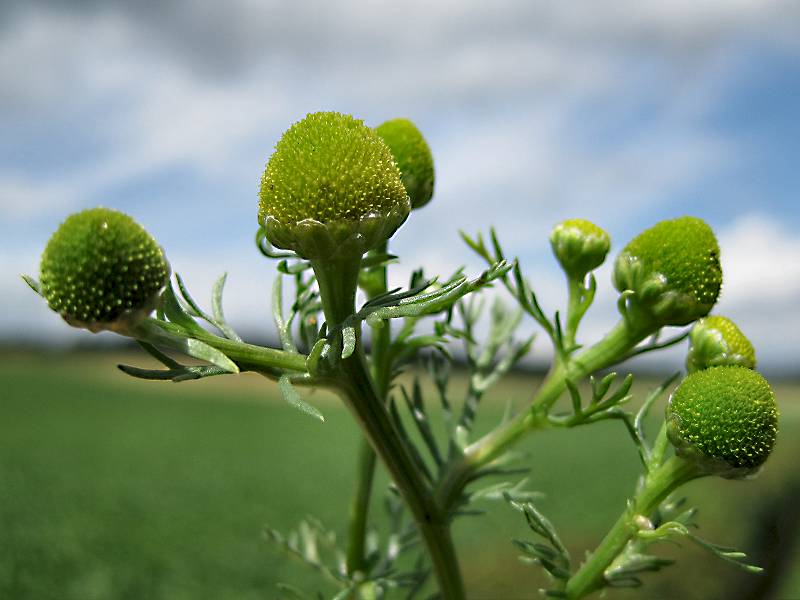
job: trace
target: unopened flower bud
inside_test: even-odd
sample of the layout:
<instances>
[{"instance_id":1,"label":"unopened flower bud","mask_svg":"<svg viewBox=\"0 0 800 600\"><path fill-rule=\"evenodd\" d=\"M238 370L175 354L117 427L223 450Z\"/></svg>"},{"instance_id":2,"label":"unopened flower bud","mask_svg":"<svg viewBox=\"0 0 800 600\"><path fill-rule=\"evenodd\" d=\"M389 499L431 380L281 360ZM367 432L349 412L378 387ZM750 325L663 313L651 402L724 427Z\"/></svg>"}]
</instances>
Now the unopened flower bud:
<instances>
[{"instance_id":1,"label":"unopened flower bud","mask_svg":"<svg viewBox=\"0 0 800 600\"><path fill-rule=\"evenodd\" d=\"M685 325L707 314L716 302L720 292L722 276L718 243L711 228L701 219L689 216L663 221L638 235L627 245L616 259L613 277L614 285L620 292L633 291L640 306L645 309L658 325Z\"/></svg>"},{"instance_id":2,"label":"unopened flower bud","mask_svg":"<svg viewBox=\"0 0 800 600\"><path fill-rule=\"evenodd\" d=\"M373 130L351 116L333 112L317 112L309 115L293 125L284 133L268 163L262 179L260 193L259 221L265 227L268 240L276 247L291 250L306 259L329 259L357 257L389 238L406 219L410 210L410 203L390 149Z\"/></svg>"},{"instance_id":3,"label":"unopened flower bud","mask_svg":"<svg viewBox=\"0 0 800 600\"><path fill-rule=\"evenodd\" d=\"M666 412L668 436L678 455L696 463L702 473L718 475L729 478L741 478L753 474L764 462L772 451L777 436L778 411L774 395L768 383L758 372L741 366L719 366L695 372L686 377L671 396Z\"/></svg>"},{"instance_id":4,"label":"unopened flower bud","mask_svg":"<svg viewBox=\"0 0 800 600\"><path fill-rule=\"evenodd\" d=\"M93 208L76 213L68 217L51 237L42 256L40 270L41 291L51 309L57 312L71 325L93 331L108 330L123 332L150 314L156 305L161 291L168 282L170 269L162 249L143 227L126 214L106 208Z\"/></svg>"},{"instance_id":5,"label":"unopened flower bud","mask_svg":"<svg viewBox=\"0 0 800 600\"><path fill-rule=\"evenodd\" d=\"M610 236L601 228L585 219L570 219L557 224L553 229L550 236L551 249L564 270L570 277L582 280L589 272L595 269L603 263L610 248Z\"/></svg>"},{"instance_id":6,"label":"unopened flower bud","mask_svg":"<svg viewBox=\"0 0 800 600\"><path fill-rule=\"evenodd\" d=\"M741 331L734 322L724 316L707 316L699 320L694 324L690 333L686 365L689 372L708 368L713 366L732 365L739 365L752 369L756 368L756 360L754 348L750 341Z\"/></svg>"},{"instance_id":7,"label":"unopened flower bud","mask_svg":"<svg viewBox=\"0 0 800 600\"><path fill-rule=\"evenodd\" d=\"M374 130L380 136L390 149L401 173L401 180L410 198L412 209L420 208L429 202L433 195L435 174L432 154L426 140L416 126L409 119L397 118L383 123Z\"/></svg>"}]
</instances>

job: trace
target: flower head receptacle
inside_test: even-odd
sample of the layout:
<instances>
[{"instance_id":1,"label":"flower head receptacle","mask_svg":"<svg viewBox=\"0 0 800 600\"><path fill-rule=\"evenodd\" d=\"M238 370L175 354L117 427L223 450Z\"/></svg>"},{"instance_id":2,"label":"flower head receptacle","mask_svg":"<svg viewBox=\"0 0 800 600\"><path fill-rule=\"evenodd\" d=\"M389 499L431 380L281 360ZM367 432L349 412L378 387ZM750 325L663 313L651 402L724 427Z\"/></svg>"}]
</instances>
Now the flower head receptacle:
<instances>
[{"instance_id":1,"label":"flower head receptacle","mask_svg":"<svg viewBox=\"0 0 800 600\"><path fill-rule=\"evenodd\" d=\"M268 240L276 247L291 250L306 259L342 260L359 259L367 251L388 239L406 219L410 210L410 202L391 152L375 131L351 116L333 112L317 112L309 115L289 128L279 141L262 177L260 192L259 221L265 228Z\"/></svg>"},{"instance_id":2,"label":"flower head receptacle","mask_svg":"<svg viewBox=\"0 0 800 600\"><path fill-rule=\"evenodd\" d=\"M702 318L693 325L690 334L686 366L688 373L714 366L731 365L739 365L752 369L756 368L756 357L753 345L733 321L723 316L714 315Z\"/></svg>"},{"instance_id":3,"label":"flower head receptacle","mask_svg":"<svg viewBox=\"0 0 800 600\"><path fill-rule=\"evenodd\" d=\"M696 464L700 472L730 478L741 478L754 474L767 459L775 444L778 426L778 412L774 394L767 381L757 372L742 366L718 366L695 372L686 377L671 396L666 411L667 433L679 456Z\"/></svg>"},{"instance_id":4,"label":"flower head receptacle","mask_svg":"<svg viewBox=\"0 0 800 600\"><path fill-rule=\"evenodd\" d=\"M111 330L123 333L153 311L157 303L160 293L169 280L170 268L162 249L143 227L126 214L106 208L93 208L76 213L68 217L51 237L43 253L40 268L41 291L49 306L71 325L93 331Z\"/></svg>"},{"instance_id":5,"label":"flower head receptacle","mask_svg":"<svg viewBox=\"0 0 800 600\"><path fill-rule=\"evenodd\" d=\"M633 292L637 303L657 325L685 325L708 314L718 299L722 282L719 247L714 233L704 221L698 218L685 216L677 219L662 221L638 235L625 247L616 259L613 276L614 286L621 292Z\"/></svg>"},{"instance_id":6,"label":"flower head receptacle","mask_svg":"<svg viewBox=\"0 0 800 600\"><path fill-rule=\"evenodd\" d=\"M419 209L428 203L433 196L435 176L433 158L431 151L425 139L419 130L410 120L402 118L387 121L375 128L376 133L380 136L390 149L401 173L401 180L410 198L412 209Z\"/></svg>"},{"instance_id":7,"label":"flower head receptacle","mask_svg":"<svg viewBox=\"0 0 800 600\"><path fill-rule=\"evenodd\" d=\"M579 280L583 280L587 273L595 269L603 263L610 248L610 238L607 232L589 221L582 219L568 219L556 225L551 232L550 239L552 251L565 272L569 277Z\"/></svg>"}]
</instances>

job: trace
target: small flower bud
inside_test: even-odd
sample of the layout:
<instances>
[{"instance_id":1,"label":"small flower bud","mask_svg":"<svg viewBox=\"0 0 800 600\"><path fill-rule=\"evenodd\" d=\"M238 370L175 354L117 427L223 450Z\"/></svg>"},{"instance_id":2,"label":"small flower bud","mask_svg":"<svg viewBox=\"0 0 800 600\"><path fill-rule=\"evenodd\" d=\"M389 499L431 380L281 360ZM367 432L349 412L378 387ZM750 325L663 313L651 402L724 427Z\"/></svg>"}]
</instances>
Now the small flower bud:
<instances>
[{"instance_id":1,"label":"small flower bud","mask_svg":"<svg viewBox=\"0 0 800 600\"><path fill-rule=\"evenodd\" d=\"M59 313L66 322L73 326L88 329L92 331L111 330L122 332L150 314L155 307L160 293L169 280L170 268L162 250L146 230L126 214L106 208L93 208L76 213L68 217L51 237L44 251L40 266L41 290L51 309Z\"/></svg>"},{"instance_id":2,"label":"small flower bud","mask_svg":"<svg viewBox=\"0 0 800 600\"><path fill-rule=\"evenodd\" d=\"M284 133L268 163L262 179L260 193L259 220L265 227L268 240L276 247L292 250L305 259L330 259L355 256L360 258L363 253L388 239L405 220L410 210L410 203L390 149L373 130L351 116L333 112L317 112L309 115L293 125Z\"/></svg>"},{"instance_id":3,"label":"small flower bud","mask_svg":"<svg viewBox=\"0 0 800 600\"><path fill-rule=\"evenodd\" d=\"M635 292L637 301L659 325L685 325L707 314L716 302L721 288L722 276L719 247L713 232L705 222L698 218L687 216L672 220L662 221L638 235L627 245L616 259L613 277L615 287L621 292L628 290Z\"/></svg>"},{"instance_id":4,"label":"small flower bud","mask_svg":"<svg viewBox=\"0 0 800 600\"><path fill-rule=\"evenodd\" d=\"M602 264L610 248L610 237L603 229L586 220L580 219L569 219L558 224L553 228L550 237L552 251L564 270L570 277L582 280L587 274Z\"/></svg>"},{"instance_id":5,"label":"small flower bud","mask_svg":"<svg viewBox=\"0 0 800 600\"><path fill-rule=\"evenodd\" d=\"M432 154L426 141L416 126L409 119L398 118L383 123L374 130L380 136L390 149L396 161L401 174L401 180L410 198L412 209L420 208L429 202L433 195L435 174Z\"/></svg>"},{"instance_id":6,"label":"small flower bud","mask_svg":"<svg viewBox=\"0 0 800 600\"><path fill-rule=\"evenodd\" d=\"M713 366L732 365L739 365L752 369L756 366L755 352L752 344L732 320L722 316L710 316L698 320L692 327L686 365L689 372L708 368Z\"/></svg>"},{"instance_id":7,"label":"small flower bud","mask_svg":"<svg viewBox=\"0 0 800 600\"><path fill-rule=\"evenodd\" d=\"M696 462L701 472L731 478L741 478L755 473L768 457L775 443L777 433L778 411L774 395L767 381L756 371L740 366L719 366L695 372L686 377L671 396L666 411L668 436L678 455Z\"/></svg>"}]
</instances>

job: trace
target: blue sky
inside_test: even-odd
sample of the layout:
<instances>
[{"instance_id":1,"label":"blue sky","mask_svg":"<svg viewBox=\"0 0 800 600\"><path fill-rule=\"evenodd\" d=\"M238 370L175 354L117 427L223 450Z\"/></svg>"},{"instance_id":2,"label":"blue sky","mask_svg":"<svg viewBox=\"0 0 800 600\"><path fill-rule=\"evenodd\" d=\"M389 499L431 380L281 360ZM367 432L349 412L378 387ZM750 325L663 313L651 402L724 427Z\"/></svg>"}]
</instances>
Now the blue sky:
<instances>
[{"instance_id":1,"label":"blue sky","mask_svg":"<svg viewBox=\"0 0 800 600\"><path fill-rule=\"evenodd\" d=\"M37 273L39 255L50 234L70 211L101 204L129 212L155 235L197 296L203 296L219 272L230 271L227 309L232 321L255 335L272 331L267 303L273 271L253 249L259 176L282 130L311 110L350 112L373 126L400 115L413 119L427 137L436 157L437 187L434 202L411 217L392 243L404 260L394 271L399 284L419 262L443 274L462 264L481 267L458 240L457 229L475 232L495 224L510 253L519 255L545 306L552 312L563 303L562 280L548 249L547 234L554 223L573 216L592 219L611 233L615 252L639 231L661 219L690 214L707 219L721 240L726 282L717 312L734 317L755 343L764 367L794 368L800 329L800 207L800 6L796 1L760 0L644 2L601 1L562 3L503 0L492 2L200 2L140 3L85 1L68 4L49 2L3 3L0 14L0 337L21 336L67 343L89 335L66 327L22 286L18 273ZM586 340L601 335L616 319L609 272L606 266L597 274L602 289L587 322ZM536 352L548 354L543 340Z\"/></svg>"}]
</instances>

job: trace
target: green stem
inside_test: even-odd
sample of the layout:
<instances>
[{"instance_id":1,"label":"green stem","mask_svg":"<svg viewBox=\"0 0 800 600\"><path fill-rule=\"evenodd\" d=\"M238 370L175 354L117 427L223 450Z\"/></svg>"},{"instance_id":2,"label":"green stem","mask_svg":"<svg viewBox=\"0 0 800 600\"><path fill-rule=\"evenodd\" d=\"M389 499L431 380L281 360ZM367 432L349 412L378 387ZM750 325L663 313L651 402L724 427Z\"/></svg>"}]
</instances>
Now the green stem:
<instances>
[{"instance_id":1,"label":"green stem","mask_svg":"<svg viewBox=\"0 0 800 600\"><path fill-rule=\"evenodd\" d=\"M640 528L636 521L638 516L650 517L667 496L680 486L698 476L696 466L674 455L657 469L646 476L635 497L597 548L580 568L566 583L566 593L568 598L576 600L605 587L604 573Z\"/></svg>"},{"instance_id":2,"label":"green stem","mask_svg":"<svg viewBox=\"0 0 800 600\"><path fill-rule=\"evenodd\" d=\"M356 483L356 490L351 502L346 561L347 570L350 575L365 569L365 550L368 519L376 461L376 455L368 440L362 437L359 444ZM373 380L379 397L385 404L388 390L390 363L388 353L391 337L390 326L372 327L371 348L370 354ZM371 284L367 289L367 295L371 298L388 290L386 266L379 266L367 273ZM372 253L386 253L387 243L376 249Z\"/></svg>"},{"instance_id":3,"label":"green stem","mask_svg":"<svg viewBox=\"0 0 800 600\"><path fill-rule=\"evenodd\" d=\"M153 319L147 319L148 324L157 326L173 335L189 339L197 339L223 352L232 360L241 366L245 365L247 370L262 370L270 372L276 369L282 369L300 372L306 372L306 356L296 352L291 352L267 347L263 347L219 337L207 332L200 333L196 332L189 333L180 327L166 322ZM136 331L132 330L132 337L136 337Z\"/></svg>"},{"instance_id":4,"label":"green stem","mask_svg":"<svg viewBox=\"0 0 800 600\"><path fill-rule=\"evenodd\" d=\"M567 315L564 341L564 345L568 350L574 347L576 339L577 331L578 327L584 313L582 310L582 300L584 292L584 286L582 281L572 276L568 276L568 300Z\"/></svg>"},{"instance_id":5,"label":"green stem","mask_svg":"<svg viewBox=\"0 0 800 600\"><path fill-rule=\"evenodd\" d=\"M334 371L325 377L328 384L340 392L375 451L387 467L393 481L409 507L430 556L442 596L448 600L461 600L466 597L446 515L440 511L402 439L391 421L385 406L380 400L367 368L360 340L360 327L356 326L356 351L348 358L339 360ZM359 269L359 260L351 264L311 261L320 287L320 295L329 329L334 328L354 312L355 292Z\"/></svg>"},{"instance_id":6,"label":"green stem","mask_svg":"<svg viewBox=\"0 0 800 600\"><path fill-rule=\"evenodd\" d=\"M376 462L376 454L369 442L362 436L359 444L357 468L356 490L350 506L346 559L347 573L352 576L356 573L365 569L365 549L369 507Z\"/></svg>"},{"instance_id":7,"label":"green stem","mask_svg":"<svg viewBox=\"0 0 800 600\"><path fill-rule=\"evenodd\" d=\"M571 359L567 368L561 363L555 364L536 393L529 409L524 411L466 448L462 456L450 465L435 492L438 504L444 509L451 507L465 486L478 470L502 454L528 432L548 426L547 413L565 390L567 379L577 382L595 371L613 364L633 347L652 333L652 326L633 327L623 319L602 340Z\"/></svg>"}]
</instances>

